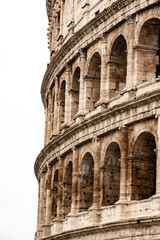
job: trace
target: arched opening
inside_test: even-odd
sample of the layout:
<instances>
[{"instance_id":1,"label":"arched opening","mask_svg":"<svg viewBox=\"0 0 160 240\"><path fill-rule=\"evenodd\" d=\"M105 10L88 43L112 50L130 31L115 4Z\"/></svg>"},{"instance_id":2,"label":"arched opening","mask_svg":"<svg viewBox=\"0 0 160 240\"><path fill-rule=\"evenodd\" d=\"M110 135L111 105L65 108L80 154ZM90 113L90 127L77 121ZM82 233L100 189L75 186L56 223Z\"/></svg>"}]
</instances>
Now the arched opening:
<instances>
[{"instance_id":1,"label":"arched opening","mask_svg":"<svg viewBox=\"0 0 160 240\"><path fill-rule=\"evenodd\" d=\"M58 170L56 170L54 174L53 185L53 187L51 191L52 193L52 214L54 220L57 216L57 204L58 190Z\"/></svg>"},{"instance_id":2,"label":"arched opening","mask_svg":"<svg viewBox=\"0 0 160 240\"><path fill-rule=\"evenodd\" d=\"M137 55L138 53L137 62L137 76L140 82L148 81L160 75L160 20L155 18L153 18L144 23L144 24L141 29L139 36L138 46L138 50Z\"/></svg>"},{"instance_id":3,"label":"arched opening","mask_svg":"<svg viewBox=\"0 0 160 240\"><path fill-rule=\"evenodd\" d=\"M64 218L70 213L71 209L72 192L72 162L70 161L67 166L66 169L64 179L63 185L64 189L64 203L63 214L63 218Z\"/></svg>"},{"instance_id":4,"label":"arched opening","mask_svg":"<svg viewBox=\"0 0 160 240\"><path fill-rule=\"evenodd\" d=\"M101 57L99 53L97 52L95 53L94 53L90 60L88 70L88 74L85 79L86 87L86 109L88 109L93 108L95 103L100 99L100 88L101 70Z\"/></svg>"},{"instance_id":5,"label":"arched opening","mask_svg":"<svg viewBox=\"0 0 160 240\"><path fill-rule=\"evenodd\" d=\"M119 158L120 160L121 156L119 145L115 142L112 142L108 147L106 151L104 162L104 166L103 171L104 169L103 176L103 200L102 205L105 206L112 205L119 200L120 184L120 163Z\"/></svg>"},{"instance_id":6,"label":"arched opening","mask_svg":"<svg viewBox=\"0 0 160 240\"><path fill-rule=\"evenodd\" d=\"M72 103L71 104L71 118L72 120L77 113L78 113L79 107L79 85L80 73L80 69L81 68L77 67L73 75L72 87L71 91L70 95L71 94Z\"/></svg>"},{"instance_id":7,"label":"arched opening","mask_svg":"<svg viewBox=\"0 0 160 240\"><path fill-rule=\"evenodd\" d=\"M64 80L61 85L59 99L59 120L60 124L58 125L62 126L63 122L64 124L65 110L65 97L66 83Z\"/></svg>"},{"instance_id":8,"label":"arched opening","mask_svg":"<svg viewBox=\"0 0 160 240\"><path fill-rule=\"evenodd\" d=\"M150 197L155 194L156 190L156 154L154 150L156 149L156 145L155 138L152 133L147 132L145 132L141 134L140 135L137 139L134 146L133 153L134 156L132 162L132 174L131 195L131 199L134 200L139 200L146 199Z\"/></svg>"},{"instance_id":9,"label":"arched opening","mask_svg":"<svg viewBox=\"0 0 160 240\"><path fill-rule=\"evenodd\" d=\"M110 97L113 97L120 93L125 86L126 84L127 65L127 44L125 38L121 35L114 41L111 51L109 66L109 75L110 93Z\"/></svg>"},{"instance_id":10,"label":"arched opening","mask_svg":"<svg viewBox=\"0 0 160 240\"><path fill-rule=\"evenodd\" d=\"M86 153L84 157L83 158L81 168L81 173L80 171L81 176L80 187L80 198L79 211L81 212L85 211L92 206L93 200L93 190L94 172L94 161L92 156L90 153Z\"/></svg>"}]
</instances>

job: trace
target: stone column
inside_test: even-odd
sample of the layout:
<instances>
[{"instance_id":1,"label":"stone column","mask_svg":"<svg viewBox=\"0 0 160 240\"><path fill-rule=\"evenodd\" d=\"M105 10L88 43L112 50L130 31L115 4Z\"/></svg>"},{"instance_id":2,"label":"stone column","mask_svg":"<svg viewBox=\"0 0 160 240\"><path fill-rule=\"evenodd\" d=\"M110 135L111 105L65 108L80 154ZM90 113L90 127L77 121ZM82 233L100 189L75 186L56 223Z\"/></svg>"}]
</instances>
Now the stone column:
<instances>
[{"instance_id":1,"label":"stone column","mask_svg":"<svg viewBox=\"0 0 160 240\"><path fill-rule=\"evenodd\" d=\"M52 50L54 53L57 45L56 36L57 38L56 33L56 27L57 29L56 23L56 19L57 13L56 15L55 9L53 9L52 14L52 23L53 21L52 26L52 37L51 44Z\"/></svg>"},{"instance_id":2,"label":"stone column","mask_svg":"<svg viewBox=\"0 0 160 240\"><path fill-rule=\"evenodd\" d=\"M106 80L107 82L106 75L106 65L107 49L107 39L106 41L107 36L106 35L102 35L101 48L102 52L101 63L101 74L100 89L100 102L105 102L106 100Z\"/></svg>"},{"instance_id":3,"label":"stone column","mask_svg":"<svg viewBox=\"0 0 160 240\"><path fill-rule=\"evenodd\" d=\"M40 201L40 181L38 178L38 203L37 216L37 232L39 228L39 215Z\"/></svg>"},{"instance_id":4,"label":"stone column","mask_svg":"<svg viewBox=\"0 0 160 240\"><path fill-rule=\"evenodd\" d=\"M49 224L51 220L51 184L52 172L52 168L49 164L48 166L47 177L47 184L46 188L47 186L46 195L46 211L45 224Z\"/></svg>"},{"instance_id":5,"label":"stone column","mask_svg":"<svg viewBox=\"0 0 160 240\"><path fill-rule=\"evenodd\" d=\"M96 138L92 141L94 141L95 157L94 162L94 177L93 194L93 203L92 208L97 208L99 207L100 197L100 171L99 167L100 163L100 154L101 152L100 139Z\"/></svg>"},{"instance_id":6,"label":"stone column","mask_svg":"<svg viewBox=\"0 0 160 240\"><path fill-rule=\"evenodd\" d=\"M49 164L47 168L46 185L46 199L45 216L45 224L43 226L43 237L45 237L50 236L51 232L51 207L52 209L51 204L52 204L51 193L51 182L52 172L52 168Z\"/></svg>"},{"instance_id":7,"label":"stone column","mask_svg":"<svg viewBox=\"0 0 160 240\"><path fill-rule=\"evenodd\" d=\"M85 49L81 49L80 52L80 86L79 101L79 110L78 114L80 115L84 115L84 106L85 102L84 95L84 77L86 73L86 51Z\"/></svg>"},{"instance_id":8,"label":"stone column","mask_svg":"<svg viewBox=\"0 0 160 240\"><path fill-rule=\"evenodd\" d=\"M79 212L80 208L80 190L81 180L81 176L82 175L78 174L77 179L77 212ZM80 174L80 168L78 165L78 171Z\"/></svg>"},{"instance_id":9,"label":"stone column","mask_svg":"<svg viewBox=\"0 0 160 240\"><path fill-rule=\"evenodd\" d=\"M64 9L64 0L61 0L61 4L60 17L60 35L63 36L63 21L64 17L63 19Z\"/></svg>"},{"instance_id":10,"label":"stone column","mask_svg":"<svg viewBox=\"0 0 160 240\"><path fill-rule=\"evenodd\" d=\"M47 144L49 142L50 138L52 135L52 131L51 130L52 128L51 123L51 119L52 113L51 112L52 98L51 91L49 91L48 98L48 129L47 130L48 134L46 135L48 135L47 140Z\"/></svg>"},{"instance_id":11,"label":"stone column","mask_svg":"<svg viewBox=\"0 0 160 240\"><path fill-rule=\"evenodd\" d=\"M103 206L103 199L104 191L103 187L104 183L104 172L105 170L104 159L101 159L100 162L99 166L100 170L100 198L99 207Z\"/></svg>"},{"instance_id":12,"label":"stone column","mask_svg":"<svg viewBox=\"0 0 160 240\"><path fill-rule=\"evenodd\" d=\"M48 136L47 136L48 122L48 111L46 106L45 113L45 130L44 141L44 145L48 144L47 143Z\"/></svg>"},{"instance_id":13,"label":"stone column","mask_svg":"<svg viewBox=\"0 0 160 240\"><path fill-rule=\"evenodd\" d=\"M45 177L43 173L40 178L40 185L39 200L39 209L38 213L39 211L38 215L39 217L38 222L39 228L37 232L38 238L39 240L42 236L43 232L43 226L45 218L45 185L44 187L45 183Z\"/></svg>"},{"instance_id":14,"label":"stone column","mask_svg":"<svg viewBox=\"0 0 160 240\"><path fill-rule=\"evenodd\" d=\"M55 81L55 95L54 110L54 123L53 126L54 124L53 133L55 136L58 132L58 78L56 78Z\"/></svg>"},{"instance_id":15,"label":"stone column","mask_svg":"<svg viewBox=\"0 0 160 240\"><path fill-rule=\"evenodd\" d=\"M70 107L70 98L69 94L70 84L71 70L71 66L68 64L67 64L65 72L66 79L66 83L65 96L65 110L64 125L68 126L67 125L69 124L70 120L70 115L69 111Z\"/></svg>"},{"instance_id":16,"label":"stone column","mask_svg":"<svg viewBox=\"0 0 160 240\"><path fill-rule=\"evenodd\" d=\"M112 95L112 90L110 89L112 89L111 85L110 72L111 63L110 60L110 53L111 53L108 45L108 41L106 40L106 47L105 52L106 50L105 55L106 53L105 68L105 74L106 82L105 86L106 92L105 90L106 97L105 95L106 101L109 100ZM105 44L103 44L103 48L104 46ZM106 37L107 39L108 34Z\"/></svg>"},{"instance_id":17,"label":"stone column","mask_svg":"<svg viewBox=\"0 0 160 240\"><path fill-rule=\"evenodd\" d=\"M158 118L156 119L158 120L157 125L157 133L158 137L157 146L157 151L156 166L156 195L160 196L160 110L157 115Z\"/></svg>"},{"instance_id":18,"label":"stone column","mask_svg":"<svg viewBox=\"0 0 160 240\"><path fill-rule=\"evenodd\" d=\"M119 202L126 202L127 200L127 164L128 148L128 131L127 127L123 127L121 131L121 154L120 175L120 195Z\"/></svg>"},{"instance_id":19,"label":"stone column","mask_svg":"<svg viewBox=\"0 0 160 240\"><path fill-rule=\"evenodd\" d=\"M61 157L59 157L58 168L58 190L57 205L57 220L61 220L62 218L62 198L63 192L62 188L63 174L63 158Z\"/></svg>"},{"instance_id":20,"label":"stone column","mask_svg":"<svg viewBox=\"0 0 160 240\"><path fill-rule=\"evenodd\" d=\"M128 41L127 58L127 70L126 83L126 87L127 89L131 88L134 88L134 49L133 51L134 43L134 35L135 37L134 30L134 21L133 17L129 17L127 21L128 31Z\"/></svg>"},{"instance_id":21,"label":"stone column","mask_svg":"<svg viewBox=\"0 0 160 240\"><path fill-rule=\"evenodd\" d=\"M77 201L78 199L77 200L78 195L77 197L78 191L78 164L79 156L79 152L78 148L73 148L73 164L72 179L72 199L71 210L71 214L76 214L77 212Z\"/></svg>"}]
</instances>

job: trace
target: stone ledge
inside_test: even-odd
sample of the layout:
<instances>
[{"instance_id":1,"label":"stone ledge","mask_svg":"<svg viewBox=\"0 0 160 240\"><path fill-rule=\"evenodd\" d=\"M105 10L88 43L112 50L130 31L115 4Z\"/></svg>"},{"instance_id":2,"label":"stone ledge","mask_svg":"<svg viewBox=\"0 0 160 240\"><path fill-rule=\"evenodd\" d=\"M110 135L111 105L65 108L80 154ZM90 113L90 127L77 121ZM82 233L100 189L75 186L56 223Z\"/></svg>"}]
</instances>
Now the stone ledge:
<instances>
[{"instance_id":1,"label":"stone ledge","mask_svg":"<svg viewBox=\"0 0 160 240\"><path fill-rule=\"evenodd\" d=\"M146 95L142 95L137 96L136 101L133 97L133 99L127 99L127 101L122 101L118 104L117 102L115 105L111 102L110 106L111 107L102 112L99 112L90 117L86 115L84 120L80 123L79 124L75 124L69 128L66 129L63 133L59 133L54 139L45 146L38 156L35 163L34 168L37 179L39 174L39 170L43 168L45 164L44 159L46 159L48 154L49 154L59 146L62 144L71 137L71 138L76 134L84 129L86 129L98 123L107 119L108 118L114 117L116 114L120 114L130 110L130 109L134 109L143 106L148 103L151 102L156 101L160 99L160 89L157 88L153 91L152 91ZM149 110L145 112L141 112L141 117L137 119L135 115L132 120L126 119L128 120L123 119L123 122L120 122L112 124L112 126L101 129L98 129L97 136L103 136L106 132L107 130L107 134L112 131L114 131L123 125L127 124L131 125L135 122L150 118L154 118L156 114L156 109L149 109ZM76 144L76 146L79 146L87 142L92 140L93 134L87 135L86 139L84 135L82 139L76 139L76 143L68 144L68 149L64 148L62 155L66 152L70 151L71 146L73 146L73 144ZM60 153L60 150L57 152ZM158 84L160 83L155 83Z\"/></svg>"}]
</instances>

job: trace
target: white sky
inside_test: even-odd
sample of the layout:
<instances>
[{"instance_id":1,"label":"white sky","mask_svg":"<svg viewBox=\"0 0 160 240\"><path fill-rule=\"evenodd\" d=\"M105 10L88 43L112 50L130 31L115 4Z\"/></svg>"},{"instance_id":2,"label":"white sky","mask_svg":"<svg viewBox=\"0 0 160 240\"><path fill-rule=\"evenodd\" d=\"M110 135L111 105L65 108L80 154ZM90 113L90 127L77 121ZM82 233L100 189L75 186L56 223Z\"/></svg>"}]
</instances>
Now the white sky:
<instances>
[{"instance_id":1,"label":"white sky","mask_svg":"<svg viewBox=\"0 0 160 240\"><path fill-rule=\"evenodd\" d=\"M37 205L38 185L33 171L34 162L36 158L43 146L44 132L44 109L41 101L40 90L41 84L49 58L49 52L47 46L47 23L46 4L45 0L29 0L25 1L19 0L2 0L0 6L0 240L33 240L36 229L37 213Z\"/></svg>"}]
</instances>

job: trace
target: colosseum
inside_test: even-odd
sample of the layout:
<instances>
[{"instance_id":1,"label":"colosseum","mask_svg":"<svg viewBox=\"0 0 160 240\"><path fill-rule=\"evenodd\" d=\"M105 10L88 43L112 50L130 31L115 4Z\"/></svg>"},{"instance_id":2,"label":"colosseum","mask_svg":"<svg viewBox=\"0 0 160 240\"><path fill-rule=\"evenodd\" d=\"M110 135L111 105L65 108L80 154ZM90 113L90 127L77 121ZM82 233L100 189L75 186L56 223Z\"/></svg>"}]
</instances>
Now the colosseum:
<instances>
[{"instance_id":1,"label":"colosseum","mask_svg":"<svg viewBox=\"0 0 160 240\"><path fill-rule=\"evenodd\" d=\"M41 96L45 111L45 134L44 147L36 159L34 168L39 187L37 229L35 236L36 240L155 240L160 240L160 0L47 0L46 4L49 26L47 35L49 40L50 61L43 79L41 89Z\"/></svg>"}]
</instances>

